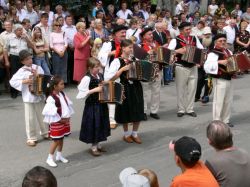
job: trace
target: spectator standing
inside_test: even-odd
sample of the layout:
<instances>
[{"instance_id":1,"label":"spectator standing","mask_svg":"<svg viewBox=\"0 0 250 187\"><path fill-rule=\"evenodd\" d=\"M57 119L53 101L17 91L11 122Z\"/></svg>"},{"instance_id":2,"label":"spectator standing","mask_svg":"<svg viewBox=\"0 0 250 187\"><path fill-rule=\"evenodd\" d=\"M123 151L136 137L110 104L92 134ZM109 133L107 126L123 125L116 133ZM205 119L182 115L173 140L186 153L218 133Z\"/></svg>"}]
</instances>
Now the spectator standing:
<instances>
[{"instance_id":1,"label":"spectator standing","mask_svg":"<svg viewBox=\"0 0 250 187\"><path fill-rule=\"evenodd\" d=\"M40 27L42 31L43 36L46 41L46 43L48 43L49 45L50 36L52 29L48 24L48 18L49 18L47 13L42 13L40 23L35 26L36 27Z\"/></svg>"},{"instance_id":2,"label":"spectator standing","mask_svg":"<svg viewBox=\"0 0 250 187\"><path fill-rule=\"evenodd\" d=\"M199 11L200 6L198 1L196 0L192 0L187 3L187 4L189 8L189 12L188 12L190 16L193 16L195 12Z\"/></svg>"},{"instance_id":3,"label":"spectator standing","mask_svg":"<svg viewBox=\"0 0 250 187\"><path fill-rule=\"evenodd\" d=\"M85 75L87 71L87 61L90 56L90 41L91 37L86 29L86 24L83 22L78 22L76 25L77 32L74 37L74 41L73 39L75 49L74 52L74 71L73 80L78 82L82 81L81 80Z\"/></svg>"},{"instance_id":4,"label":"spectator standing","mask_svg":"<svg viewBox=\"0 0 250 187\"><path fill-rule=\"evenodd\" d=\"M178 21L176 20L175 19L172 23L172 28L169 30L171 39L175 39L180 33L180 32L178 28Z\"/></svg>"},{"instance_id":5,"label":"spectator standing","mask_svg":"<svg viewBox=\"0 0 250 187\"><path fill-rule=\"evenodd\" d=\"M219 8L217 9L216 10L214 15L218 18L221 18L221 16L226 16L226 15L228 12L226 8L225 9L225 5L224 2L221 2Z\"/></svg>"},{"instance_id":6,"label":"spectator standing","mask_svg":"<svg viewBox=\"0 0 250 187\"><path fill-rule=\"evenodd\" d=\"M135 19L131 19L129 25L130 28L126 31L126 37L127 39L131 39L132 36L136 38L136 43L139 43L140 41L140 36L141 30L142 29L138 28L138 21Z\"/></svg>"},{"instance_id":7,"label":"spectator standing","mask_svg":"<svg viewBox=\"0 0 250 187\"><path fill-rule=\"evenodd\" d=\"M26 6L27 8L25 18L30 20L30 22L32 26L38 23L39 19L39 18L36 12L35 12L33 8L33 4L31 3L27 3Z\"/></svg>"},{"instance_id":8,"label":"spectator standing","mask_svg":"<svg viewBox=\"0 0 250 187\"><path fill-rule=\"evenodd\" d=\"M15 6L16 4L17 13L16 14L18 17L20 22L22 22L22 21L26 16L26 12L23 8L22 2L19 0L17 0Z\"/></svg>"},{"instance_id":9,"label":"spectator standing","mask_svg":"<svg viewBox=\"0 0 250 187\"><path fill-rule=\"evenodd\" d=\"M122 2L121 5L121 9L117 12L116 16L117 14L117 17L127 20L125 19L129 19L129 15L132 16L133 14L131 10L129 9L127 9L127 3L126 2Z\"/></svg>"},{"instance_id":10,"label":"spectator standing","mask_svg":"<svg viewBox=\"0 0 250 187\"><path fill-rule=\"evenodd\" d=\"M67 64L68 70L67 75L68 73L68 83L73 82L73 78L74 64L74 42L73 42L75 34L77 33L76 27L77 26L73 25L73 19L71 15L67 15L65 18L65 23L62 28L63 33L64 32L67 39L68 47L67 51L68 53L68 60Z\"/></svg>"},{"instance_id":11,"label":"spectator standing","mask_svg":"<svg viewBox=\"0 0 250 187\"><path fill-rule=\"evenodd\" d=\"M4 47L5 47L7 39L8 40L12 37L16 35L12 32L13 26L12 21L8 20L7 19L4 23L5 32L4 30L0 35L0 45Z\"/></svg>"},{"instance_id":12,"label":"spectator standing","mask_svg":"<svg viewBox=\"0 0 250 187\"><path fill-rule=\"evenodd\" d=\"M178 0L177 3L177 5L175 11L175 15L181 15L179 14L184 13L184 4L185 6L184 1L180 0Z\"/></svg>"},{"instance_id":13,"label":"spectator standing","mask_svg":"<svg viewBox=\"0 0 250 187\"><path fill-rule=\"evenodd\" d=\"M149 13L147 11L147 3L145 2L142 3L142 7L140 11L141 12L142 12L144 19L146 22L149 18Z\"/></svg>"},{"instance_id":14,"label":"spectator standing","mask_svg":"<svg viewBox=\"0 0 250 187\"><path fill-rule=\"evenodd\" d=\"M191 33L192 36L197 36L200 40L203 36L203 32L205 27L205 23L203 21L199 21L197 25L198 26L193 27Z\"/></svg>"},{"instance_id":15,"label":"spectator standing","mask_svg":"<svg viewBox=\"0 0 250 187\"><path fill-rule=\"evenodd\" d=\"M134 5L133 13L133 17L140 18L138 19L143 19L143 22L145 20L144 16L142 12L142 11L139 10L139 5L137 4Z\"/></svg>"},{"instance_id":16,"label":"spectator standing","mask_svg":"<svg viewBox=\"0 0 250 187\"><path fill-rule=\"evenodd\" d=\"M50 35L50 47L52 51L52 64L53 70L52 74L54 75L58 75L63 78L62 79L66 84L68 80L67 73L67 64L68 56L67 49L68 45L67 38L61 28L62 26L59 22L55 21L53 25L53 31Z\"/></svg>"},{"instance_id":17,"label":"spectator standing","mask_svg":"<svg viewBox=\"0 0 250 187\"><path fill-rule=\"evenodd\" d=\"M15 24L14 27L14 35L10 35L10 36L6 42L5 48L4 51L5 66L10 68L11 72L10 70L11 77L23 66L21 62L20 63L19 52L22 50L28 50L29 46L31 48L33 48L33 44L32 43L29 39L27 35L23 33L23 28L21 24ZM16 98L18 94L18 92L16 89L12 88L10 90L12 99L13 98Z\"/></svg>"},{"instance_id":18,"label":"spectator standing","mask_svg":"<svg viewBox=\"0 0 250 187\"><path fill-rule=\"evenodd\" d=\"M241 9L240 8L240 4L238 3L236 3L235 8L231 13L231 15L235 17L240 16L241 17L243 13Z\"/></svg>"},{"instance_id":19,"label":"spectator standing","mask_svg":"<svg viewBox=\"0 0 250 187\"><path fill-rule=\"evenodd\" d=\"M250 7L248 7L246 12L242 15L242 19L248 22L249 24L250 22Z\"/></svg>"},{"instance_id":20,"label":"spectator standing","mask_svg":"<svg viewBox=\"0 0 250 187\"><path fill-rule=\"evenodd\" d=\"M217 4L216 5L216 0L212 0L210 5L208 7L208 13L212 18L214 16L217 9L219 8Z\"/></svg>"},{"instance_id":21,"label":"spectator standing","mask_svg":"<svg viewBox=\"0 0 250 187\"><path fill-rule=\"evenodd\" d=\"M108 5L107 9L108 11L106 17L106 19L113 20L116 18L115 9L114 5L110 4L111 5Z\"/></svg>"},{"instance_id":22,"label":"spectator standing","mask_svg":"<svg viewBox=\"0 0 250 187\"><path fill-rule=\"evenodd\" d=\"M103 41L107 41L109 38L109 34L107 30L103 27L103 23L101 19L95 19L94 23L95 25L94 29L91 32L91 39L94 40L97 38L101 38Z\"/></svg>"},{"instance_id":23,"label":"spectator standing","mask_svg":"<svg viewBox=\"0 0 250 187\"><path fill-rule=\"evenodd\" d=\"M56 19L60 16L62 16L64 19L66 15L63 11L63 9L62 5L58 4L60 5L58 5L55 7L56 13L55 15L54 13L54 19Z\"/></svg>"},{"instance_id":24,"label":"spectator standing","mask_svg":"<svg viewBox=\"0 0 250 187\"><path fill-rule=\"evenodd\" d=\"M205 163L221 187L249 187L250 181L249 172L250 174L250 158L249 153L242 149L238 148L233 145L233 135L230 128L226 124L221 121L215 120L210 123L207 127L207 136L208 142L216 151L207 159Z\"/></svg>"},{"instance_id":25,"label":"spectator standing","mask_svg":"<svg viewBox=\"0 0 250 187\"><path fill-rule=\"evenodd\" d=\"M241 22L240 27L240 31L241 32L237 33L236 38L235 50L236 54L237 52L241 52L245 50L247 50L248 53L250 53L250 33L246 30L248 23L246 21L242 21L244 22Z\"/></svg>"},{"instance_id":26,"label":"spectator standing","mask_svg":"<svg viewBox=\"0 0 250 187\"><path fill-rule=\"evenodd\" d=\"M6 17L6 20L8 20L13 22L13 24L20 23L19 15L18 17L17 14L17 10L15 6L10 6L8 14Z\"/></svg>"},{"instance_id":27,"label":"spectator standing","mask_svg":"<svg viewBox=\"0 0 250 187\"><path fill-rule=\"evenodd\" d=\"M97 0L96 3L96 7L93 8L92 13L92 17L94 17L95 19L97 11L102 11L105 16L105 12L103 8L102 1L101 0Z\"/></svg>"},{"instance_id":28,"label":"spectator standing","mask_svg":"<svg viewBox=\"0 0 250 187\"><path fill-rule=\"evenodd\" d=\"M54 19L54 12L50 10L50 4L45 4L44 9L45 10L41 13L47 13L48 15L48 24L50 27L53 23Z\"/></svg>"},{"instance_id":29,"label":"spectator standing","mask_svg":"<svg viewBox=\"0 0 250 187\"><path fill-rule=\"evenodd\" d=\"M229 25L226 26L222 29L225 31L227 38L227 49L228 49L233 52L234 52L234 44L236 37L236 27L235 29L236 25L236 21L235 19L231 19L229 22Z\"/></svg>"},{"instance_id":30,"label":"spectator standing","mask_svg":"<svg viewBox=\"0 0 250 187\"><path fill-rule=\"evenodd\" d=\"M34 45L34 51L33 56L34 60L34 64L41 66L43 70L45 75L50 75L50 71L47 63L45 54L49 51L49 44L47 43L46 42L42 35L42 32L40 27L35 27L33 33L32 41Z\"/></svg>"}]
</instances>

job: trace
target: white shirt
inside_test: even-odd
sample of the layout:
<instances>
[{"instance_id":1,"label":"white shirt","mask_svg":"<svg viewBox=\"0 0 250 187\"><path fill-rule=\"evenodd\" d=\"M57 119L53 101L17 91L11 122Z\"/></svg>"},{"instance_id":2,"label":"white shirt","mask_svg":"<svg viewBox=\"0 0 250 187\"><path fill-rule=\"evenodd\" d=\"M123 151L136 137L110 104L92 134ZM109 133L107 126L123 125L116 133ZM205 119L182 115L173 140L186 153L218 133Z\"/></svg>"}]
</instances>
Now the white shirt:
<instances>
[{"instance_id":1,"label":"white shirt","mask_svg":"<svg viewBox=\"0 0 250 187\"><path fill-rule=\"evenodd\" d=\"M33 9L32 12L26 11L26 13L25 18L30 20L31 25L32 25L36 24L39 20L39 18L37 14Z\"/></svg>"},{"instance_id":2,"label":"white shirt","mask_svg":"<svg viewBox=\"0 0 250 187\"><path fill-rule=\"evenodd\" d=\"M48 45L50 42L49 43L50 39L50 35L52 31L52 27L48 26L45 26L40 23L35 26L36 27L42 28L41 29L43 37L45 40Z\"/></svg>"},{"instance_id":3,"label":"white shirt","mask_svg":"<svg viewBox=\"0 0 250 187\"><path fill-rule=\"evenodd\" d=\"M48 21L48 25L51 26L53 24L54 16L54 12L50 11L48 15L49 15ZM42 13L46 13L48 12L42 11Z\"/></svg>"},{"instance_id":4,"label":"white shirt","mask_svg":"<svg viewBox=\"0 0 250 187\"><path fill-rule=\"evenodd\" d=\"M89 76L84 76L81 81L77 88L78 88L78 92L79 91L76 97L78 99L83 99L87 98L88 95L89 97L89 88L90 80L91 80ZM97 78L100 79L99 75L97 73Z\"/></svg>"},{"instance_id":5,"label":"white shirt","mask_svg":"<svg viewBox=\"0 0 250 187\"><path fill-rule=\"evenodd\" d=\"M199 4L196 0L194 1L190 0L192 1L190 1L186 4L189 6L189 14L193 14L194 13L198 10L199 10Z\"/></svg>"},{"instance_id":6,"label":"white shirt","mask_svg":"<svg viewBox=\"0 0 250 187\"><path fill-rule=\"evenodd\" d=\"M172 39L176 38L180 33L178 28L176 29L173 28L169 29L169 30L171 38Z\"/></svg>"},{"instance_id":7,"label":"white shirt","mask_svg":"<svg viewBox=\"0 0 250 187\"><path fill-rule=\"evenodd\" d=\"M180 13L184 11L182 4L184 3L182 0L181 2L177 4L175 11L175 15L179 15Z\"/></svg>"},{"instance_id":8,"label":"white shirt","mask_svg":"<svg viewBox=\"0 0 250 187\"><path fill-rule=\"evenodd\" d=\"M148 12L143 10L142 8L140 11L140 13L141 11L144 17L144 20L147 20L149 17L149 13Z\"/></svg>"},{"instance_id":9,"label":"white shirt","mask_svg":"<svg viewBox=\"0 0 250 187\"><path fill-rule=\"evenodd\" d=\"M119 69L121 65L120 62L119 58L115 58L111 63L107 72L105 68L104 79L104 80L107 79L105 80L109 80L113 78ZM120 82L120 78L119 78L115 80L117 81L115 82Z\"/></svg>"},{"instance_id":10,"label":"white shirt","mask_svg":"<svg viewBox=\"0 0 250 187\"><path fill-rule=\"evenodd\" d=\"M112 47L111 42L104 42L100 51L98 54L98 58L101 63L102 66L105 67L104 78L104 80L110 80L105 76L106 74L106 73L109 69L109 65L110 57L108 56L109 52L111 52Z\"/></svg>"},{"instance_id":11,"label":"white shirt","mask_svg":"<svg viewBox=\"0 0 250 187\"><path fill-rule=\"evenodd\" d=\"M44 120L42 120L46 123L50 123L57 122L61 120L61 118L70 118L74 112L73 108L72 107L73 103L72 102L67 96L65 93L65 98L62 93L60 93L56 96L59 98L61 106L61 117L57 112L57 107L56 107L54 98L51 96L50 96L47 98L46 103L42 112L43 116L44 114ZM67 104L65 100L65 99L66 98L67 102Z\"/></svg>"},{"instance_id":12,"label":"white shirt","mask_svg":"<svg viewBox=\"0 0 250 187\"><path fill-rule=\"evenodd\" d=\"M23 102L30 103L37 103L41 101L43 99L39 96L37 96L33 94L29 91L29 87L28 84L24 84L21 82L25 79L27 79L32 75L31 70L32 69L37 69L37 73L40 74L44 74L44 72L42 68L41 67L34 64L32 64L32 67L25 66L25 65L16 72L12 77L10 81L9 81L11 86L19 91L23 92L22 93L22 96Z\"/></svg>"},{"instance_id":13,"label":"white shirt","mask_svg":"<svg viewBox=\"0 0 250 187\"><path fill-rule=\"evenodd\" d=\"M120 18L124 19L128 19L128 17L129 13L132 17L133 14L131 10L127 9L126 8L125 13L123 10L119 10L116 15Z\"/></svg>"},{"instance_id":14,"label":"white shirt","mask_svg":"<svg viewBox=\"0 0 250 187\"><path fill-rule=\"evenodd\" d=\"M127 30L126 33L126 38L129 39L130 39L130 38L132 35L136 37L137 38L137 42L135 43L139 43L140 41L140 37L141 29L138 28L136 32L136 29L132 30L134 29L131 28Z\"/></svg>"},{"instance_id":15,"label":"white shirt","mask_svg":"<svg viewBox=\"0 0 250 187\"><path fill-rule=\"evenodd\" d=\"M201 29L201 30L196 27L193 27L190 35L199 37L203 35L203 33L204 29Z\"/></svg>"},{"instance_id":16,"label":"white shirt","mask_svg":"<svg viewBox=\"0 0 250 187\"><path fill-rule=\"evenodd\" d=\"M74 25L68 26L70 25L64 25L62 28L62 29L65 33L66 38L67 36L67 41L70 46L74 46L73 39L74 41L74 36L77 32L76 27Z\"/></svg>"},{"instance_id":17,"label":"white shirt","mask_svg":"<svg viewBox=\"0 0 250 187\"><path fill-rule=\"evenodd\" d=\"M210 13L213 17L215 13L215 12L218 8L218 5L211 5L213 4L209 5Z\"/></svg>"},{"instance_id":18,"label":"white shirt","mask_svg":"<svg viewBox=\"0 0 250 187\"><path fill-rule=\"evenodd\" d=\"M15 36L16 35L12 32L9 32L5 31L1 33L0 36L0 43L4 48L6 45L6 43L8 39Z\"/></svg>"},{"instance_id":19,"label":"white shirt","mask_svg":"<svg viewBox=\"0 0 250 187\"><path fill-rule=\"evenodd\" d=\"M234 44L236 33L235 28L232 28L229 24L227 27L226 25L223 29L225 32L227 36L227 43L232 44Z\"/></svg>"},{"instance_id":20,"label":"white shirt","mask_svg":"<svg viewBox=\"0 0 250 187\"><path fill-rule=\"evenodd\" d=\"M16 14L19 18L19 21L22 22L25 17L26 19L26 11L23 9L22 9L19 11L18 9Z\"/></svg>"},{"instance_id":21,"label":"white shirt","mask_svg":"<svg viewBox=\"0 0 250 187\"><path fill-rule=\"evenodd\" d=\"M177 43L176 39L172 39L169 44L168 47L168 49L173 50L175 50ZM195 36L196 40L196 47L200 49L204 49L203 45L201 44L199 39Z\"/></svg>"}]
</instances>

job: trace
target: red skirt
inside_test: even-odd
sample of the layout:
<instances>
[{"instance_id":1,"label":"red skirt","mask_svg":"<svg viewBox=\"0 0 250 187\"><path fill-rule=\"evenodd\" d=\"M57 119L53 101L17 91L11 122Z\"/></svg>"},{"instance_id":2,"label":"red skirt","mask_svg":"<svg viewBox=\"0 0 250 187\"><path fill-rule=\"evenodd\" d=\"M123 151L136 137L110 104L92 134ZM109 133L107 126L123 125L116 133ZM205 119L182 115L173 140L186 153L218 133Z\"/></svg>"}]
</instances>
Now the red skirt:
<instances>
[{"instance_id":1,"label":"red skirt","mask_svg":"<svg viewBox=\"0 0 250 187\"><path fill-rule=\"evenodd\" d=\"M71 133L70 128L70 122L66 123L54 122L56 123L51 123L49 126L49 136L53 139L61 139L65 137L63 136L67 136Z\"/></svg>"}]
</instances>

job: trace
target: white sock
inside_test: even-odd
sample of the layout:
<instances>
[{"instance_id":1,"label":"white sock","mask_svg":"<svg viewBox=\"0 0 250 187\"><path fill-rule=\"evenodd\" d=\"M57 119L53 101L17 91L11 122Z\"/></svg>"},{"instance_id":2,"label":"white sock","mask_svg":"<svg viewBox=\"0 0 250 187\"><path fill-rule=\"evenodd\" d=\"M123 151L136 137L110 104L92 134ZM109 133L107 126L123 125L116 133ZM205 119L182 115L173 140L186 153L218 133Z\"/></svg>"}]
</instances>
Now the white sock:
<instances>
[{"instance_id":1,"label":"white sock","mask_svg":"<svg viewBox=\"0 0 250 187\"><path fill-rule=\"evenodd\" d=\"M138 135L137 131L132 131L132 135L133 137L137 137Z\"/></svg>"},{"instance_id":2,"label":"white sock","mask_svg":"<svg viewBox=\"0 0 250 187\"><path fill-rule=\"evenodd\" d=\"M52 159L53 161L53 155L52 154L48 154L48 159Z\"/></svg>"},{"instance_id":3,"label":"white sock","mask_svg":"<svg viewBox=\"0 0 250 187\"><path fill-rule=\"evenodd\" d=\"M97 148L99 149L103 148L102 147L100 143L97 143Z\"/></svg>"},{"instance_id":4,"label":"white sock","mask_svg":"<svg viewBox=\"0 0 250 187\"><path fill-rule=\"evenodd\" d=\"M58 151L57 152L57 157L62 157L62 153Z\"/></svg>"},{"instance_id":5,"label":"white sock","mask_svg":"<svg viewBox=\"0 0 250 187\"><path fill-rule=\"evenodd\" d=\"M124 131L124 136L127 137L131 135L132 134L128 131Z\"/></svg>"},{"instance_id":6,"label":"white sock","mask_svg":"<svg viewBox=\"0 0 250 187\"><path fill-rule=\"evenodd\" d=\"M97 149L97 144L92 144L91 150L92 149L94 151L98 150Z\"/></svg>"}]
</instances>

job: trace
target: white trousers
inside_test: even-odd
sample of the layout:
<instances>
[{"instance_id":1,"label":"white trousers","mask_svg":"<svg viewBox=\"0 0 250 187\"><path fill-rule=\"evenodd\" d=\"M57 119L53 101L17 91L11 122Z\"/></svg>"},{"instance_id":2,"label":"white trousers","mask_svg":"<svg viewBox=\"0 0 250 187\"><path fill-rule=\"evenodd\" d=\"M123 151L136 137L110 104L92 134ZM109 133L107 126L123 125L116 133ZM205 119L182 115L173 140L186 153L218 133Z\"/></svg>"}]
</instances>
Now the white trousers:
<instances>
[{"instance_id":1,"label":"white trousers","mask_svg":"<svg viewBox=\"0 0 250 187\"><path fill-rule=\"evenodd\" d=\"M110 124L116 124L115 117L114 118L115 114L115 104L108 104L109 112L109 116Z\"/></svg>"},{"instance_id":2,"label":"white trousers","mask_svg":"<svg viewBox=\"0 0 250 187\"><path fill-rule=\"evenodd\" d=\"M224 122L225 123L229 123L230 118L231 114L231 107L233 99L233 86L232 81L228 80L220 79L213 78L214 97L213 98L213 120L220 120Z\"/></svg>"},{"instance_id":3,"label":"white trousers","mask_svg":"<svg viewBox=\"0 0 250 187\"><path fill-rule=\"evenodd\" d=\"M39 124L40 130L40 134L43 136L48 134L48 130L45 126L45 124L43 121L42 112L44 105L43 100L42 102L36 103L24 103L25 118L26 130L27 140L37 141L36 126L37 122Z\"/></svg>"},{"instance_id":4,"label":"white trousers","mask_svg":"<svg viewBox=\"0 0 250 187\"><path fill-rule=\"evenodd\" d=\"M162 71L160 71L157 78L156 77L155 81L149 82L142 82L143 91L144 103L144 113L147 113L148 107L148 100L150 104L150 113L156 114L158 112L160 103L160 93L161 83L162 75ZM150 101L149 99L150 97Z\"/></svg>"},{"instance_id":5,"label":"white trousers","mask_svg":"<svg viewBox=\"0 0 250 187\"><path fill-rule=\"evenodd\" d=\"M175 70L175 74L176 78L175 77L176 82L177 98L177 102L178 112L183 113L187 112L188 113L194 112L194 105L195 95L197 87L197 78L198 74L197 67L195 66L191 68L188 68L180 66L176 66Z\"/></svg>"}]
</instances>

